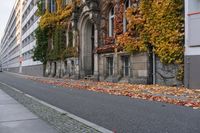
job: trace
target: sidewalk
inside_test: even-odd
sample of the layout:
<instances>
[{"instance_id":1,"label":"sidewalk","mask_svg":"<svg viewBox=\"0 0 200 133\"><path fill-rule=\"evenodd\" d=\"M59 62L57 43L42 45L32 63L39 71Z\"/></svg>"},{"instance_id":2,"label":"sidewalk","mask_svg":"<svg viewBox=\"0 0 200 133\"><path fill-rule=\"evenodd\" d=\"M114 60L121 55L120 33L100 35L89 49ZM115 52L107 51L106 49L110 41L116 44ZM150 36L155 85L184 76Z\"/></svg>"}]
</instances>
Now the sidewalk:
<instances>
[{"instance_id":1,"label":"sidewalk","mask_svg":"<svg viewBox=\"0 0 200 133\"><path fill-rule=\"evenodd\" d=\"M57 131L55 130L42 120L32 113L22 105L5 93L0 89L0 133L57 133Z\"/></svg>"}]
</instances>

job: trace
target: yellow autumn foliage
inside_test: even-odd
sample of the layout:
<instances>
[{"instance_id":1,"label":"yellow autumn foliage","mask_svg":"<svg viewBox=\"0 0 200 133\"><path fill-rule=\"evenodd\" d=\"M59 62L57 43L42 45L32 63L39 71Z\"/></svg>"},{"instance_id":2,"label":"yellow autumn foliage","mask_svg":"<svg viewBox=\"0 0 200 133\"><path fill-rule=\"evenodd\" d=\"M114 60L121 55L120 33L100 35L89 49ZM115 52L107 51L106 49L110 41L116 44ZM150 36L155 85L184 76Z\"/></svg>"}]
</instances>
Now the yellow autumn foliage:
<instances>
[{"instance_id":1,"label":"yellow autumn foliage","mask_svg":"<svg viewBox=\"0 0 200 133\"><path fill-rule=\"evenodd\" d=\"M152 45L157 56L160 58L161 62L166 64L175 63L179 64L183 63L183 50L184 52L183 43L184 32L183 3L185 3L181 0L140 0L139 6L132 5L126 12L126 16L128 23L127 27L128 31L129 35L136 39L132 39L132 43L130 43L131 38L128 41L127 32L117 38L119 44L123 45L126 51L130 52L131 51L136 51L140 52L140 48L150 45ZM133 46L137 45L137 47Z\"/></svg>"},{"instance_id":2,"label":"yellow autumn foliage","mask_svg":"<svg viewBox=\"0 0 200 133\"><path fill-rule=\"evenodd\" d=\"M183 16L184 10L184 1L182 0L140 0L139 5L135 4L128 8L126 12L126 18L128 22L127 28L127 32L123 34L118 36L117 39L118 45L121 45L125 51L130 52L140 52L144 50L147 50L149 46L153 46L153 50L163 64L179 64L177 75L177 79L183 80L184 66L183 67L184 55L184 48L183 44L184 36L184 14Z\"/></svg>"},{"instance_id":3,"label":"yellow autumn foliage","mask_svg":"<svg viewBox=\"0 0 200 133\"><path fill-rule=\"evenodd\" d=\"M62 2L64 1L60 0L56 0L56 7L57 11L52 13L50 13L47 9L44 15L42 15L40 20L39 24L41 28L50 27L54 27L58 24L62 23L64 19L65 22L69 20L76 5L77 7L80 3L80 0L75 0L74 2L70 3L69 3L64 7L62 7Z\"/></svg>"},{"instance_id":4,"label":"yellow autumn foliage","mask_svg":"<svg viewBox=\"0 0 200 133\"><path fill-rule=\"evenodd\" d=\"M130 53L132 52L136 53L137 52L142 52L146 51L146 47L143 45L141 45L141 42L139 38L133 37L129 34L132 34L128 32L124 33L123 35L119 35L117 39L118 42L120 42L120 46L122 46L124 50Z\"/></svg>"}]
</instances>

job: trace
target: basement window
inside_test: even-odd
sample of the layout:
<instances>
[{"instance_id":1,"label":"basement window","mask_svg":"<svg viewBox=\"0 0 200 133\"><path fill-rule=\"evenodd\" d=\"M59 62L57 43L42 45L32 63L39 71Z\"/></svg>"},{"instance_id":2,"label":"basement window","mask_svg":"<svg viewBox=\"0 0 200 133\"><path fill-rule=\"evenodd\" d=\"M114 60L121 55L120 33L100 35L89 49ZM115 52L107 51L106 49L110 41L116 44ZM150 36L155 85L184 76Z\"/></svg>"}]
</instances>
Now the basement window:
<instances>
[{"instance_id":1,"label":"basement window","mask_svg":"<svg viewBox=\"0 0 200 133\"><path fill-rule=\"evenodd\" d=\"M113 75L113 57L107 57L107 75L109 76Z\"/></svg>"}]
</instances>

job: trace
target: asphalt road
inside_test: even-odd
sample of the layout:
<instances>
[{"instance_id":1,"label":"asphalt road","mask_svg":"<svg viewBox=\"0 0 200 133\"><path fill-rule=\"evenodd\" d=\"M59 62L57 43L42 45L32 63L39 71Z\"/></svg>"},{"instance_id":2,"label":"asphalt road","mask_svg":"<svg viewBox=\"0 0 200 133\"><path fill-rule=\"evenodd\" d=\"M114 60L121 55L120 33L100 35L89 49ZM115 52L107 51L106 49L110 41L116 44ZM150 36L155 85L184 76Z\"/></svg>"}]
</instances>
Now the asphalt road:
<instances>
[{"instance_id":1,"label":"asphalt road","mask_svg":"<svg viewBox=\"0 0 200 133\"><path fill-rule=\"evenodd\" d=\"M58 107L82 118L116 132L119 133L200 133L200 110L194 110L190 108L157 102L152 102L144 100L133 99L126 97L109 95L107 94L93 92L85 90L81 90L75 89L58 87L29 80L24 79L10 74L4 73L0 73L0 81L10 85L26 93L44 101Z\"/></svg>"}]
</instances>

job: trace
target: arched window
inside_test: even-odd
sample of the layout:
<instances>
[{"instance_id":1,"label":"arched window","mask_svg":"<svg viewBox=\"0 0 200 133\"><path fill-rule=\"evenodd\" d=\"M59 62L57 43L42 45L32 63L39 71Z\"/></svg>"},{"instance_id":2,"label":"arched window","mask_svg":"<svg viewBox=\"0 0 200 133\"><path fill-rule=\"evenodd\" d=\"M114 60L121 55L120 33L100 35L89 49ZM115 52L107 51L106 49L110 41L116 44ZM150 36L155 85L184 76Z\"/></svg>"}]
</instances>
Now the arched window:
<instances>
[{"instance_id":1,"label":"arched window","mask_svg":"<svg viewBox=\"0 0 200 133\"><path fill-rule=\"evenodd\" d=\"M127 8L130 7L130 0L124 0L124 9L123 22L123 32L126 32L127 30L127 25L126 12Z\"/></svg>"},{"instance_id":2,"label":"arched window","mask_svg":"<svg viewBox=\"0 0 200 133\"><path fill-rule=\"evenodd\" d=\"M114 7L112 7L109 13L109 37L115 36L114 35Z\"/></svg>"}]
</instances>

